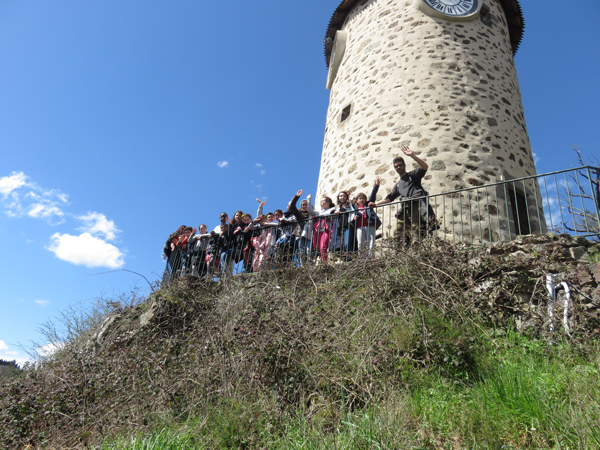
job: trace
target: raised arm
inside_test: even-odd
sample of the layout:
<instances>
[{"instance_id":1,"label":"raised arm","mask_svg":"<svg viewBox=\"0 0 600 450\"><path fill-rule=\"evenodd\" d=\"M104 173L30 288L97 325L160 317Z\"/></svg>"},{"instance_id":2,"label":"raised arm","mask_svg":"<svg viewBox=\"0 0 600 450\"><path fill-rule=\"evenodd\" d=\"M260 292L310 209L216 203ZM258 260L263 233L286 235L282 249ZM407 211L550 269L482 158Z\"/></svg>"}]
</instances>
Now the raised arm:
<instances>
[{"instance_id":1,"label":"raised arm","mask_svg":"<svg viewBox=\"0 0 600 450\"><path fill-rule=\"evenodd\" d=\"M312 196L310 193L307 197L308 202L307 205L307 210L310 216L315 216L318 214L314 208L312 204Z\"/></svg>"},{"instance_id":2,"label":"raised arm","mask_svg":"<svg viewBox=\"0 0 600 450\"><path fill-rule=\"evenodd\" d=\"M368 206L371 208L389 203L393 201L400 196L400 194L397 190L397 184L392 190L385 198L380 201L375 203L373 202L374 198L371 198L369 200ZM376 179L376 185L374 186L375 196L376 194L375 188L376 189L378 189L379 185L378 186L377 181ZM373 193L370 195L373 197Z\"/></svg>"},{"instance_id":3,"label":"raised arm","mask_svg":"<svg viewBox=\"0 0 600 450\"><path fill-rule=\"evenodd\" d=\"M263 206L268 202L259 200L258 198L256 199L259 204L259 207L258 207L256 216L258 217L263 215Z\"/></svg>"},{"instance_id":4,"label":"raised arm","mask_svg":"<svg viewBox=\"0 0 600 450\"><path fill-rule=\"evenodd\" d=\"M405 155L409 156L410 157L424 170L428 170L429 167L427 163L413 153L415 152L406 146L405 146L401 148L401 149Z\"/></svg>"},{"instance_id":5,"label":"raised arm","mask_svg":"<svg viewBox=\"0 0 600 450\"><path fill-rule=\"evenodd\" d=\"M297 202L298 200L301 196L304 190L300 189L290 202L290 204L289 211L295 216L298 221L302 221L302 217L301 217L298 209L297 208Z\"/></svg>"},{"instance_id":6,"label":"raised arm","mask_svg":"<svg viewBox=\"0 0 600 450\"><path fill-rule=\"evenodd\" d=\"M381 179L378 175L375 180L375 182L369 198L368 203L370 204L375 202L377 193L380 186Z\"/></svg>"}]
</instances>

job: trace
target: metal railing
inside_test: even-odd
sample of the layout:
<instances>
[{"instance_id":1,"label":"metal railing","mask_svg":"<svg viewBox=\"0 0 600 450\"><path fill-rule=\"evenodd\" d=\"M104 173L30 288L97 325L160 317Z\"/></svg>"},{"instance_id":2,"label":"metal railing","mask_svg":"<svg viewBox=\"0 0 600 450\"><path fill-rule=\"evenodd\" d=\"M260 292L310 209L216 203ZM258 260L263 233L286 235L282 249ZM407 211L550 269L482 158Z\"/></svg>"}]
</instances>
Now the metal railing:
<instances>
[{"instance_id":1,"label":"metal railing","mask_svg":"<svg viewBox=\"0 0 600 450\"><path fill-rule=\"evenodd\" d=\"M578 168L515 179L390 203L376 208L377 220L370 222L361 212L353 211L327 216L314 217L297 227L293 218L283 224L269 223L260 225L254 230L247 229L223 247L218 241L218 235L192 239L187 249L177 248L168 259L162 282L167 283L182 275L203 276L214 278L243 273L253 273L285 265L297 267L331 261L345 261L358 257L370 258L382 248L380 239L402 246L410 245L418 239L433 237L471 245L485 245L514 240L517 236L553 232L598 239L600 235L600 199L598 182L600 171L597 167L586 166Z\"/></svg>"}]
</instances>

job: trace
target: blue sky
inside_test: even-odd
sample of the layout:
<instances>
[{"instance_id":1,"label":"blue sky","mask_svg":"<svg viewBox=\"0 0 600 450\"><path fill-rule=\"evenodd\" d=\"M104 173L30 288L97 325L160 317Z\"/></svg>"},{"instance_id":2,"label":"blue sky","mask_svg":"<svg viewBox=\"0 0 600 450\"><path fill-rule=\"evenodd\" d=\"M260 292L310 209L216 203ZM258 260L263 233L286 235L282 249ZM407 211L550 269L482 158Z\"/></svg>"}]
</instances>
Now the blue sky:
<instances>
[{"instance_id":1,"label":"blue sky","mask_svg":"<svg viewBox=\"0 0 600 450\"><path fill-rule=\"evenodd\" d=\"M0 0L0 249L0 358L22 360L27 357L15 344L39 339L38 325L71 305L92 302L94 298L117 296L137 286L146 290L145 280L129 272L107 272L123 268L157 280L165 265L159 256L166 237L180 225L217 224L219 212L241 209L255 215L257 197L268 200L267 210L284 207L297 190L316 191L328 96L322 40L329 20L339 0L310 0L303 2L215 2L147 0L94 1L64 0ZM576 165L571 145L580 145L586 156L600 156L599 114L600 4L597 0L580 0L568 3L551 0L521 0L527 29L516 59L528 127L539 174Z\"/></svg>"}]
</instances>

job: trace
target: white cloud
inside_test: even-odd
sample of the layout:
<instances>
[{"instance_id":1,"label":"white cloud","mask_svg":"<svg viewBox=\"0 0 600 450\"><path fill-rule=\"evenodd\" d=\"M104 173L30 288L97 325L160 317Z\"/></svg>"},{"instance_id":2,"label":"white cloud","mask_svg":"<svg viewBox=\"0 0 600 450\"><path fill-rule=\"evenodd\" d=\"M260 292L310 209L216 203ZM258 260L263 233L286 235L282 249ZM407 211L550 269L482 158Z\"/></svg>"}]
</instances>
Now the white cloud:
<instances>
[{"instance_id":1,"label":"white cloud","mask_svg":"<svg viewBox=\"0 0 600 450\"><path fill-rule=\"evenodd\" d=\"M219 168L223 168L227 167L229 163L226 161L220 161L222 162L218 162L217 165Z\"/></svg>"},{"instance_id":2,"label":"white cloud","mask_svg":"<svg viewBox=\"0 0 600 450\"><path fill-rule=\"evenodd\" d=\"M27 177L23 172L12 172L10 176L0 178L0 193L5 198L13 191L27 185L26 181Z\"/></svg>"},{"instance_id":3,"label":"white cloud","mask_svg":"<svg viewBox=\"0 0 600 450\"><path fill-rule=\"evenodd\" d=\"M532 153L534 160L534 164L536 164L541 160L539 156L534 152Z\"/></svg>"},{"instance_id":4,"label":"white cloud","mask_svg":"<svg viewBox=\"0 0 600 450\"><path fill-rule=\"evenodd\" d=\"M0 193L2 197L0 204L4 209L6 214L10 217L20 217L27 216L33 218L45 219L50 223L59 224L64 221L64 214L60 207L63 204L67 203L68 196L60 191L44 189L29 181L27 176L22 172L14 172L9 176L0 178Z\"/></svg>"},{"instance_id":5,"label":"white cloud","mask_svg":"<svg viewBox=\"0 0 600 450\"><path fill-rule=\"evenodd\" d=\"M23 367L26 363L31 362L31 359L27 357L22 357L19 352L10 350L8 346L4 343L6 342L0 340L0 358L7 361L11 361L16 360L16 363ZM40 357L46 357L50 356L55 352L60 349L64 347L64 343L54 343L50 344L47 344L39 347L34 350L38 355Z\"/></svg>"},{"instance_id":6,"label":"white cloud","mask_svg":"<svg viewBox=\"0 0 600 450\"><path fill-rule=\"evenodd\" d=\"M0 359L7 361L11 361L15 360L18 364L22 365L27 362L27 359L20 357L18 351L12 351L9 347L4 341L0 340Z\"/></svg>"},{"instance_id":7,"label":"white cloud","mask_svg":"<svg viewBox=\"0 0 600 450\"><path fill-rule=\"evenodd\" d=\"M82 265L90 268L103 267L114 269L121 268L124 264L124 255L118 248L87 232L85 232L78 236L56 233L50 237L52 241L48 249L54 253L61 260L77 265Z\"/></svg>"},{"instance_id":8,"label":"white cloud","mask_svg":"<svg viewBox=\"0 0 600 450\"><path fill-rule=\"evenodd\" d=\"M61 218L65 215L59 208L54 205L50 204L37 203L30 205L29 210L27 213L28 216L34 218L51 218L52 216L56 216Z\"/></svg>"},{"instance_id":9,"label":"white cloud","mask_svg":"<svg viewBox=\"0 0 600 450\"><path fill-rule=\"evenodd\" d=\"M43 307L48 305L51 302L48 300L34 300L34 302Z\"/></svg>"},{"instance_id":10,"label":"white cloud","mask_svg":"<svg viewBox=\"0 0 600 450\"><path fill-rule=\"evenodd\" d=\"M124 265L124 253L115 246L106 241L114 241L120 232L114 221L108 219L104 214L93 212L77 216L63 212L63 206L68 204L68 195L54 189L45 189L35 184L22 172L14 172L0 179L0 210L10 217L28 217L38 219L45 219L49 224L54 225L63 223L66 217L75 217L83 224L78 230L82 234L76 235L56 233L51 236L51 241L47 249L51 251L60 259L78 265L89 267L96 267L119 268ZM40 301L35 301L42 306L46 305Z\"/></svg>"},{"instance_id":11,"label":"white cloud","mask_svg":"<svg viewBox=\"0 0 600 450\"><path fill-rule=\"evenodd\" d=\"M42 346L36 349L37 353L42 356L48 357L50 356L58 350L59 350L64 347L64 343L51 343Z\"/></svg>"},{"instance_id":12,"label":"white cloud","mask_svg":"<svg viewBox=\"0 0 600 450\"><path fill-rule=\"evenodd\" d=\"M257 163L254 165L258 168L262 168L262 164L258 163Z\"/></svg>"},{"instance_id":13,"label":"white cloud","mask_svg":"<svg viewBox=\"0 0 600 450\"><path fill-rule=\"evenodd\" d=\"M108 220L104 214L93 212L87 212L89 214L77 217L80 220L84 222L84 227L77 229L80 231L86 232L94 236L99 235L103 236L107 240L114 240L116 236L120 231L112 220Z\"/></svg>"},{"instance_id":14,"label":"white cloud","mask_svg":"<svg viewBox=\"0 0 600 450\"><path fill-rule=\"evenodd\" d=\"M263 175L267 172L265 170L261 170L260 174Z\"/></svg>"}]
</instances>

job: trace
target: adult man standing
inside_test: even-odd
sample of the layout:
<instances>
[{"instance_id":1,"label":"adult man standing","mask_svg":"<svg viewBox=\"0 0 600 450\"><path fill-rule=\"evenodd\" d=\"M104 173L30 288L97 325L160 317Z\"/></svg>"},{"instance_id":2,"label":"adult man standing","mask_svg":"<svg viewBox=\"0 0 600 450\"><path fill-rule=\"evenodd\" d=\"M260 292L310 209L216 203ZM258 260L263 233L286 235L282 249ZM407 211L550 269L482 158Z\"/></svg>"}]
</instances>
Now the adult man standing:
<instances>
[{"instance_id":1,"label":"adult man standing","mask_svg":"<svg viewBox=\"0 0 600 450\"><path fill-rule=\"evenodd\" d=\"M382 200L376 203L368 203L371 208L392 202L399 197L402 200L423 197L418 200L403 203L402 208L396 215L399 222L399 227L405 228L411 225L425 231L428 224L435 220L435 215L426 198L428 194L422 186L421 181L429 167L427 163L413 153L414 152L406 146L400 148L404 154L414 160L421 167L406 173L406 165L403 157L396 157L393 161L394 168L400 176L400 179L389 194Z\"/></svg>"}]
</instances>

